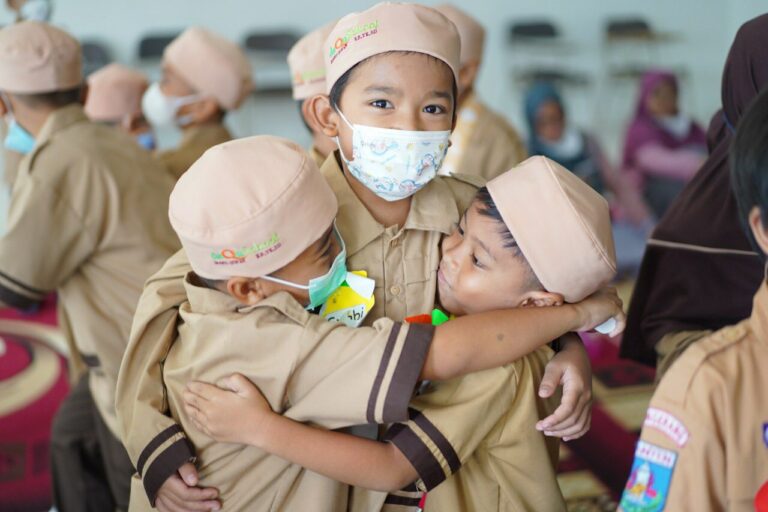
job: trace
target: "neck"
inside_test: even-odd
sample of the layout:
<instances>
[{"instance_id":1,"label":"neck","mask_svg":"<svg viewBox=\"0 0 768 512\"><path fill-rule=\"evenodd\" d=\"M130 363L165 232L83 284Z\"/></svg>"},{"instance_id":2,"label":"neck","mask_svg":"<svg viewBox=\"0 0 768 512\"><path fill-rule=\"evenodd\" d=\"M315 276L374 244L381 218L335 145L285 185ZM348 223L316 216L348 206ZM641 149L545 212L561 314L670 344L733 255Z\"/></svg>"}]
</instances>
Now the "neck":
<instances>
[{"instance_id":1,"label":"neck","mask_svg":"<svg viewBox=\"0 0 768 512\"><path fill-rule=\"evenodd\" d=\"M397 226L404 226L410 211L411 201L411 197L396 201L388 201L378 196L352 176L347 169L344 163L340 162L344 176L353 191L376 221L386 227Z\"/></svg>"},{"instance_id":2,"label":"neck","mask_svg":"<svg viewBox=\"0 0 768 512\"><path fill-rule=\"evenodd\" d=\"M17 118L17 122L25 129L37 139L43 127L50 116L56 109L50 108L38 108L36 109L30 109L25 112L23 121Z\"/></svg>"}]
</instances>

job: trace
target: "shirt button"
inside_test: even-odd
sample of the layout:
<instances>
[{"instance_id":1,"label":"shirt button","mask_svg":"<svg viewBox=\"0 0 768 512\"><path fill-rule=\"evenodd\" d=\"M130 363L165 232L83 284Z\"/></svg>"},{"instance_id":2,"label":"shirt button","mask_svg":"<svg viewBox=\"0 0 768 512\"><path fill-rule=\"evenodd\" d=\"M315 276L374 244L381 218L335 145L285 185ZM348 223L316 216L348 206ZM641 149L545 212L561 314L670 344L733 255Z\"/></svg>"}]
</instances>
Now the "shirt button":
<instances>
[{"instance_id":1,"label":"shirt button","mask_svg":"<svg viewBox=\"0 0 768 512\"><path fill-rule=\"evenodd\" d=\"M392 247L396 247L400 245L400 238L395 238L390 240L390 246Z\"/></svg>"},{"instance_id":2,"label":"shirt button","mask_svg":"<svg viewBox=\"0 0 768 512\"><path fill-rule=\"evenodd\" d=\"M401 290L399 286L395 285L390 288L390 292L391 294L396 296L400 294Z\"/></svg>"}]
</instances>

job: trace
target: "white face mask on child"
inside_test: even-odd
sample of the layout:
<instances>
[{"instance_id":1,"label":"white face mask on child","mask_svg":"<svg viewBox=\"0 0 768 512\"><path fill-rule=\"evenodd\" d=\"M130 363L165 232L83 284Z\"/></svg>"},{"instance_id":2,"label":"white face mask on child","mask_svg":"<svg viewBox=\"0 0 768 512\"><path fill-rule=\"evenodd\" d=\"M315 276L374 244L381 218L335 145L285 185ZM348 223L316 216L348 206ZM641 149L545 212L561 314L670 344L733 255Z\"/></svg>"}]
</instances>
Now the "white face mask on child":
<instances>
[{"instance_id":1,"label":"white face mask on child","mask_svg":"<svg viewBox=\"0 0 768 512\"><path fill-rule=\"evenodd\" d=\"M153 83L144 94L142 98L142 110L145 117L150 124L156 127L165 127L177 125L184 126L192 121L192 117L187 115L177 118L178 110L182 107L200 100L202 96L198 94L194 94L182 97L166 96L162 91L158 83Z\"/></svg>"},{"instance_id":2,"label":"white face mask on child","mask_svg":"<svg viewBox=\"0 0 768 512\"><path fill-rule=\"evenodd\" d=\"M436 175L443 161L449 145L450 131L418 131L387 129L350 123L341 111L336 109L342 119L353 131L352 147L353 146L352 160L347 160L342 150L338 137L335 137L341 156L353 176L378 196L388 201L396 201L412 196L432 180Z\"/></svg>"},{"instance_id":3,"label":"white face mask on child","mask_svg":"<svg viewBox=\"0 0 768 512\"><path fill-rule=\"evenodd\" d=\"M689 134L691 126L691 119L686 114L680 113L672 116L662 116L657 118L657 122L669 133L678 139L683 139Z\"/></svg>"}]
</instances>

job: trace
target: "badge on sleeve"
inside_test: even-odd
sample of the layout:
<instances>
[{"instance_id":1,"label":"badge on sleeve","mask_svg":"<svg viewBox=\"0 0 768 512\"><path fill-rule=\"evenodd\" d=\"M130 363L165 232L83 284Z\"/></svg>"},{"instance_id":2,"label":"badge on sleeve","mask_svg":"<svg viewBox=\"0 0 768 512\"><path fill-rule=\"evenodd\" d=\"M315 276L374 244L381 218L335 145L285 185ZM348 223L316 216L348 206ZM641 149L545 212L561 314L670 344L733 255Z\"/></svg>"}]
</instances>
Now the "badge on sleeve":
<instances>
[{"instance_id":1,"label":"badge on sleeve","mask_svg":"<svg viewBox=\"0 0 768 512\"><path fill-rule=\"evenodd\" d=\"M673 472L677 459L677 453L673 451L639 440L637 446L630 476L622 495L620 507L623 512L658 512L664 510L665 503L668 496Z\"/></svg>"},{"instance_id":2,"label":"badge on sleeve","mask_svg":"<svg viewBox=\"0 0 768 512\"><path fill-rule=\"evenodd\" d=\"M763 441L767 448L768 446L768 423L764 423L763 426Z\"/></svg>"},{"instance_id":3,"label":"badge on sleeve","mask_svg":"<svg viewBox=\"0 0 768 512\"><path fill-rule=\"evenodd\" d=\"M661 432L671 439L681 448L686 444L690 436L689 432L685 425L676 417L670 413L653 407L649 407L644 422L644 427L652 428Z\"/></svg>"}]
</instances>

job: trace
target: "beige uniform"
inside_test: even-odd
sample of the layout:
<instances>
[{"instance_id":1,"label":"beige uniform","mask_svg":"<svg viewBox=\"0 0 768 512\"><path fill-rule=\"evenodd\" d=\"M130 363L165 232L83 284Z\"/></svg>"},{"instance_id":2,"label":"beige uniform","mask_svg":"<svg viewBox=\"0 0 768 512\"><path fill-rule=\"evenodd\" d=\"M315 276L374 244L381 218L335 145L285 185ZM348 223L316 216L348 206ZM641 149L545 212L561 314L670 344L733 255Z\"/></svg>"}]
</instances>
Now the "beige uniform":
<instances>
[{"instance_id":1,"label":"beige uniform","mask_svg":"<svg viewBox=\"0 0 768 512\"><path fill-rule=\"evenodd\" d=\"M428 491L425 510L442 512L455 511L565 511L565 504L557 482L558 440L544 435L534 428L535 423L552 413L557 405L557 398L541 399L536 395L545 367L553 353L549 347L543 347L507 366L472 374L443 383L433 384L433 388L412 400L411 418L407 423L394 425L386 435L411 462L419 474L418 489ZM401 492L386 496L387 510L415 510L419 502L419 492L409 494Z\"/></svg>"},{"instance_id":2,"label":"beige uniform","mask_svg":"<svg viewBox=\"0 0 768 512\"><path fill-rule=\"evenodd\" d=\"M219 123L210 123L202 125L185 128L179 145L175 148L157 153L157 157L169 170L173 176L177 179L208 149L214 146L231 140L233 137L224 125Z\"/></svg>"},{"instance_id":3,"label":"beige uniform","mask_svg":"<svg viewBox=\"0 0 768 512\"><path fill-rule=\"evenodd\" d=\"M20 153L3 147L2 149L3 167L3 180L8 189L12 190L14 181L15 181L19 165L23 157ZM0 120L0 145L5 139L8 132L8 125L4 120Z\"/></svg>"},{"instance_id":4,"label":"beige uniform","mask_svg":"<svg viewBox=\"0 0 768 512\"><path fill-rule=\"evenodd\" d=\"M526 159L527 153L524 143L518 133L503 117L489 109L472 93L464 102L458 113L456 126L451 136L451 146L442 165L440 173L445 174L459 173L479 176L486 181L493 179Z\"/></svg>"},{"instance_id":5,"label":"beige uniform","mask_svg":"<svg viewBox=\"0 0 768 512\"><path fill-rule=\"evenodd\" d=\"M376 304L366 319L365 325L371 325L374 320L385 317L401 322L407 316L429 311L434 307L436 292L436 274L440 259L440 240L455 226L475 195L479 183L477 179L460 177L436 178L413 197L411 209L404 228L384 227L375 220L349 187L335 156L331 155L321 169L338 200L337 227L346 244L348 269L366 270L369 277L376 280L375 296ZM179 305L187 299L182 279L191 269L182 250L148 281L139 303L118 382L117 401L124 443L142 478L134 478L132 494L140 493L141 485L153 502L160 485L180 466L193 457L184 434L173 419L164 414L168 407L162 384L162 363L175 336ZM137 464L139 458L147 460L146 464Z\"/></svg>"},{"instance_id":6,"label":"beige uniform","mask_svg":"<svg viewBox=\"0 0 768 512\"><path fill-rule=\"evenodd\" d=\"M308 152L310 156L317 166L320 168L322 167L326 159L317 149L313 144L309 149Z\"/></svg>"},{"instance_id":7,"label":"beige uniform","mask_svg":"<svg viewBox=\"0 0 768 512\"><path fill-rule=\"evenodd\" d=\"M129 137L113 129L90 122L80 106L72 105L53 112L39 133L35 149L22 160L12 195L7 231L0 240L0 299L19 308L33 304L55 289L59 295L59 320L73 351L80 354L90 369L90 385L96 405L113 433L118 433L114 405L114 393L119 366L127 342L134 309L144 282L180 244L167 219L167 206L172 180L157 162L141 151Z\"/></svg>"},{"instance_id":8,"label":"beige uniform","mask_svg":"<svg viewBox=\"0 0 768 512\"><path fill-rule=\"evenodd\" d=\"M195 286L186 281L188 301L180 307L181 324L177 341L171 347L163 369L172 415L186 432L197 453L197 463L203 485L218 487L226 510L306 510L335 512L346 508L348 490L346 486L306 470L253 447L216 442L197 431L183 409L182 393L190 380L213 382L234 372L241 372L259 387L273 409L297 421L310 422L326 428L338 428L357 424L402 421L408 418L408 404L417 381L433 334L432 326L402 324L386 319L379 319L373 327L353 329L329 322L307 311L287 293L281 292L252 307L242 308L237 301L223 293Z\"/></svg>"},{"instance_id":9,"label":"beige uniform","mask_svg":"<svg viewBox=\"0 0 768 512\"><path fill-rule=\"evenodd\" d=\"M755 297L752 316L739 324L722 329L689 347L673 365L661 381L651 401L637 448L631 474L622 497L620 511L674 511L693 510L699 512L728 510L734 512L753 511L756 493L768 482L768 354L768 286L764 283Z\"/></svg>"}]
</instances>

